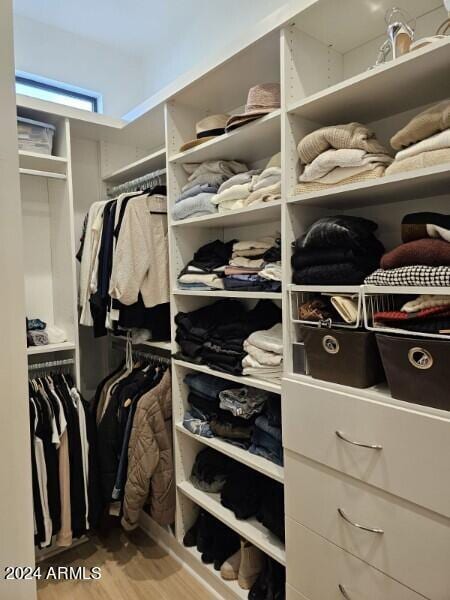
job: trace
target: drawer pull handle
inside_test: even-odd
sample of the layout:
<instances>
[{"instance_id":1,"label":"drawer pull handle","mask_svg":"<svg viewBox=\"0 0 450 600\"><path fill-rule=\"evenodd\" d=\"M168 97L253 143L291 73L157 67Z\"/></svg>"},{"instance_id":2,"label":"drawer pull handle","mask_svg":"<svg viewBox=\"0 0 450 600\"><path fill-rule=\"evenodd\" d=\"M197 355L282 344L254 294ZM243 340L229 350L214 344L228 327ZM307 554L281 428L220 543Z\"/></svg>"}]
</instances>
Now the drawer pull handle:
<instances>
[{"instance_id":1,"label":"drawer pull handle","mask_svg":"<svg viewBox=\"0 0 450 600\"><path fill-rule=\"evenodd\" d=\"M338 508L338 513L341 517L343 519L348 523L354 527L371 533L382 534L384 534L384 530L377 528L373 528L358 524L350 519L341 508Z\"/></svg>"},{"instance_id":2,"label":"drawer pull handle","mask_svg":"<svg viewBox=\"0 0 450 600\"><path fill-rule=\"evenodd\" d=\"M377 450L382 450L383 448L381 445L377 444L369 444L353 440L352 440L344 435L341 431L337 430L336 429L335 433L338 438L350 444L355 445L361 447Z\"/></svg>"},{"instance_id":3,"label":"drawer pull handle","mask_svg":"<svg viewBox=\"0 0 450 600\"><path fill-rule=\"evenodd\" d=\"M344 586L340 584L339 584L338 588L342 595L346 600L351 600L351 599L346 590Z\"/></svg>"}]
</instances>

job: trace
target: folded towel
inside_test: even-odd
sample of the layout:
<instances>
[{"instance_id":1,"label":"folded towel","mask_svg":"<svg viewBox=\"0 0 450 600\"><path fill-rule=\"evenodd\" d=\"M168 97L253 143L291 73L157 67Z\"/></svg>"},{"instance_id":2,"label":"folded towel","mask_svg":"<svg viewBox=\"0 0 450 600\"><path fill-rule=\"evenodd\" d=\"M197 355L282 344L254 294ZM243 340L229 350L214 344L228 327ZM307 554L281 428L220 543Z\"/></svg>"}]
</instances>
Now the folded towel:
<instances>
[{"instance_id":1,"label":"folded towel","mask_svg":"<svg viewBox=\"0 0 450 600\"><path fill-rule=\"evenodd\" d=\"M442 148L444 149L433 150L421 153L399 161L395 160L385 171L385 175L392 175L396 173L404 172L414 170L446 163L450 163L450 148Z\"/></svg>"},{"instance_id":2,"label":"folded towel","mask_svg":"<svg viewBox=\"0 0 450 600\"><path fill-rule=\"evenodd\" d=\"M322 153L331 148L338 149L346 149L351 148L364 150L369 153L382 154L388 154L385 148L378 142L373 131L359 123L354 122L346 124L324 127L312 132L301 139L297 147L298 153L302 163L306 164L310 163Z\"/></svg>"},{"instance_id":3,"label":"folded towel","mask_svg":"<svg viewBox=\"0 0 450 600\"><path fill-rule=\"evenodd\" d=\"M380 263L381 269L391 269L411 265L450 266L450 243L440 239L430 239L426 238L405 243L395 248L383 256Z\"/></svg>"},{"instance_id":4,"label":"folded towel","mask_svg":"<svg viewBox=\"0 0 450 600\"><path fill-rule=\"evenodd\" d=\"M419 213L413 213L406 215L402 220L401 230L402 236L402 241L406 242L424 238L440 238L450 242L450 215L444 215L439 213L427 212L421 212Z\"/></svg>"},{"instance_id":5,"label":"folded towel","mask_svg":"<svg viewBox=\"0 0 450 600\"><path fill-rule=\"evenodd\" d=\"M396 133L390 140L391 145L394 149L399 150L429 137L450 127L450 100L444 100L420 113L408 122L406 126Z\"/></svg>"},{"instance_id":6,"label":"folded towel","mask_svg":"<svg viewBox=\"0 0 450 600\"><path fill-rule=\"evenodd\" d=\"M329 183L322 183L321 181L305 182L299 183L296 187L296 193L303 193L326 190L338 185L344 185L369 180L381 177L385 174L385 165L377 165L372 169L360 171L337 182Z\"/></svg>"},{"instance_id":7,"label":"folded towel","mask_svg":"<svg viewBox=\"0 0 450 600\"><path fill-rule=\"evenodd\" d=\"M217 212L216 206L211 201L215 194L205 193L201 193L189 198L175 204L172 209L172 218L175 220L181 220L191 216L198 216Z\"/></svg>"},{"instance_id":8,"label":"folded towel","mask_svg":"<svg viewBox=\"0 0 450 600\"><path fill-rule=\"evenodd\" d=\"M282 338L283 334L282 329L282 324L278 323L271 328L266 330L260 330L252 333L247 339L249 343L263 350L270 352L281 354L283 353L283 343Z\"/></svg>"},{"instance_id":9,"label":"folded towel","mask_svg":"<svg viewBox=\"0 0 450 600\"><path fill-rule=\"evenodd\" d=\"M406 159L424 152L446 148L450 148L450 129L446 129L412 145L396 153L395 160L397 161Z\"/></svg>"},{"instance_id":10,"label":"folded towel","mask_svg":"<svg viewBox=\"0 0 450 600\"><path fill-rule=\"evenodd\" d=\"M306 165L302 174L300 175L299 180L304 182L321 180L320 179L338 167L344 168L352 168L366 166L372 163L388 163L392 162L392 158L386 154L370 154L363 150L350 148L335 150L327 150L314 159L310 164ZM349 176L354 173L349 173Z\"/></svg>"},{"instance_id":11,"label":"folded towel","mask_svg":"<svg viewBox=\"0 0 450 600\"><path fill-rule=\"evenodd\" d=\"M412 300L407 302L401 307L401 311L409 313L416 312L421 310L438 306L450 305L450 295L419 295L418 297Z\"/></svg>"},{"instance_id":12,"label":"folded towel","mask_svg":"<svg viewBox=\"0 0 450 600\"><path fill-rule=\"evenodd\" d=\"M370 275L365 279L364 283L368 285L399 286L431 286L436 287L443 286L450 287L450 267L444 266L435 267L422 265L415 265L396 268L387 270L379 269Z\"/></svg>"}]
</instances>

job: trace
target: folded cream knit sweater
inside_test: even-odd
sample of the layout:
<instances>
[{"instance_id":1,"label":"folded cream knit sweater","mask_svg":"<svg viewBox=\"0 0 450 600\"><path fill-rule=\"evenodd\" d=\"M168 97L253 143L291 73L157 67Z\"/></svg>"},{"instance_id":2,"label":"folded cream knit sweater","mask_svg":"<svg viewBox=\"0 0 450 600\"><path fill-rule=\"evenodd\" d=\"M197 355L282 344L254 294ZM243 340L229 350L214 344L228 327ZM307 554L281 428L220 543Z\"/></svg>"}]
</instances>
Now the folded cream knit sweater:
<instances>
[{"instance_id":1,"label":"folded cream knit sweater","mask_svg":"<svg viewBox=\"0 0 450 600\"><path fill-rule=\"evenodd\" d=\"M411 120L399 131L391 138L390 143L394 149L399 150L429 137L450 127L450 100L445 100L431 107L417 115Z\"/></svg>"},{"instance_id":2,"label":"folded cream knit sweater","mask_svg":"<svg viewBox=\"0 0 450 600\"><path fill-rule=\"evenodd\" d=\"M298 153L302 163L306 164L310 163L318 156L322 153L331 148L338 149L346 149L351 148L363 150L369 153L382 154L387 154L386 150L375 137L375 133L365 126L356 122L346 124L324 127L312 132L301 139L297 147Z\"/></svg>"}]
</instances>

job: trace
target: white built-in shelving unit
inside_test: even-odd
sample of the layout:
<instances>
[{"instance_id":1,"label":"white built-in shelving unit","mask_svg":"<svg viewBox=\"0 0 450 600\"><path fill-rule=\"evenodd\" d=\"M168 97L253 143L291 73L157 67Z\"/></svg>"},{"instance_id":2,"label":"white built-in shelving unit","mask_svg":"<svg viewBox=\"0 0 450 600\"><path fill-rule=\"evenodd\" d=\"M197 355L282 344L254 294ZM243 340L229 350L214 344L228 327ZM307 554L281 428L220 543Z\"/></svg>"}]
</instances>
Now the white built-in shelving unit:
<instances>
[{"instance_id":1,"label":"white built-in shelving unit","mask_svg":"<svg viewBox=\"0 0 450 600\"><path fill-rule=\"evenodd\" d=\"M309 374L294 373L292 347L298 340L298 324L291 320L290 294L305 292L381 294L447 293L449 289L291 285L291 244L318 218L335 214L362 216L378 222L377 235L388 250L400 244L400 221L407 212L424 211L449 212L450 163L310 193L296 193L299 171L297 145L301 137L322 126L355 121L369 125L387 148L391 136L428 105L450 96L450 38L370 70L385 35L384 14L391 2L317 0L289 4L207 69L196 71L151 99L125 123L44 102L19 99L19 114L56 125L55 157L20 152L24 231L27 316L39 317L66 330L69 342L41 352L74 356L77 377L85 394L92 392L109 368L108 340L94 340L90 329L78 328L75 251L84 216L92 202L104 198L108 188L167 166L172 340L144 343L151 349L177 352L174 318L179 311L188 312L222 298L237 298L250 309L261 298L269 299L283 308L284 368L283 383L219 372L207 367L172 358L175 479L177 488L177 505L173 547L177 548L202 507L286 567L288 599L322 600L341 597L340 584L349 597L394 600L445 599L450 588L448 569L443 569L441 557L450 554L449 486L450 419L447 412L392 399L386 384L363 390L313 379ZM188 372L201 372L279 395L282 409L285 464L283 468L215 438L203 438L186 431L182 424L189 391L183 380ZM173 221L169 212L187 179L183 163L236 158L251 167L263 167L278 150L282 158L282 200L231 212ZM177 275L201 245L214 240L246 239L281 232L283 269L283 293L177 290ZM255 520L239 521L220 504L220 497L197 490L189 480L197 452L208 446L284 485L286 502L286 542L285 546ZM182 153L181 145L195 136L195 122L209 114L242 112L250 86L265 82L281 82L281 110ZM446 16L441 0L410 0L407 8L417 20L417 37L431 35ZM236 582L224 582L213 568L202 563L196 549L185 549L195 570L208 581L220 598L246 598ZM336 509L343 505L354 521L387 528L383 538L343 522ZM381 444L382 452L337 440L335 430L343 430L352 441ZM420 524L420 536L415 535L414 523Z\"/></svg>"}]
</instances>

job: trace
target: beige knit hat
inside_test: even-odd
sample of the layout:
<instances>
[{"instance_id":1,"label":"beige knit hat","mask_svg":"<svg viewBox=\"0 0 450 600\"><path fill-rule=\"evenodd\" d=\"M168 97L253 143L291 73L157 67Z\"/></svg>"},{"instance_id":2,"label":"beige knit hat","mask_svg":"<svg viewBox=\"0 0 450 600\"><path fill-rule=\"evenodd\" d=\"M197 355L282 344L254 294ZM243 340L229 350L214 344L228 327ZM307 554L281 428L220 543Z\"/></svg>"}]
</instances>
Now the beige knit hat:
<instances>
[{"instance_id":1,"label":"beige knit hat","mask_svg":"<svg viewBox=\"0 0 450 600\"><path fill-rule=\"evenodd\" d=\"M253 86L249 91L244 113L230 116L226 125L226 131L231 130L264 115L280 108L280 83L266 83Z\"/></svg>"},{"instance_id":2,"label":"beige knit hat","mask_svg":"<svg viewBox=\"0 0 450 600\"><path fill-rule=\"evenodd\" d=\"M230 116L226 114L217 114L215 115L211 115L204 118L197 122L195 127L196 133L196 139L187 142L180 147L180 152L183 152L191 148L201 144L225 133L225 127Z\"/></svg>"}]
</instances>

